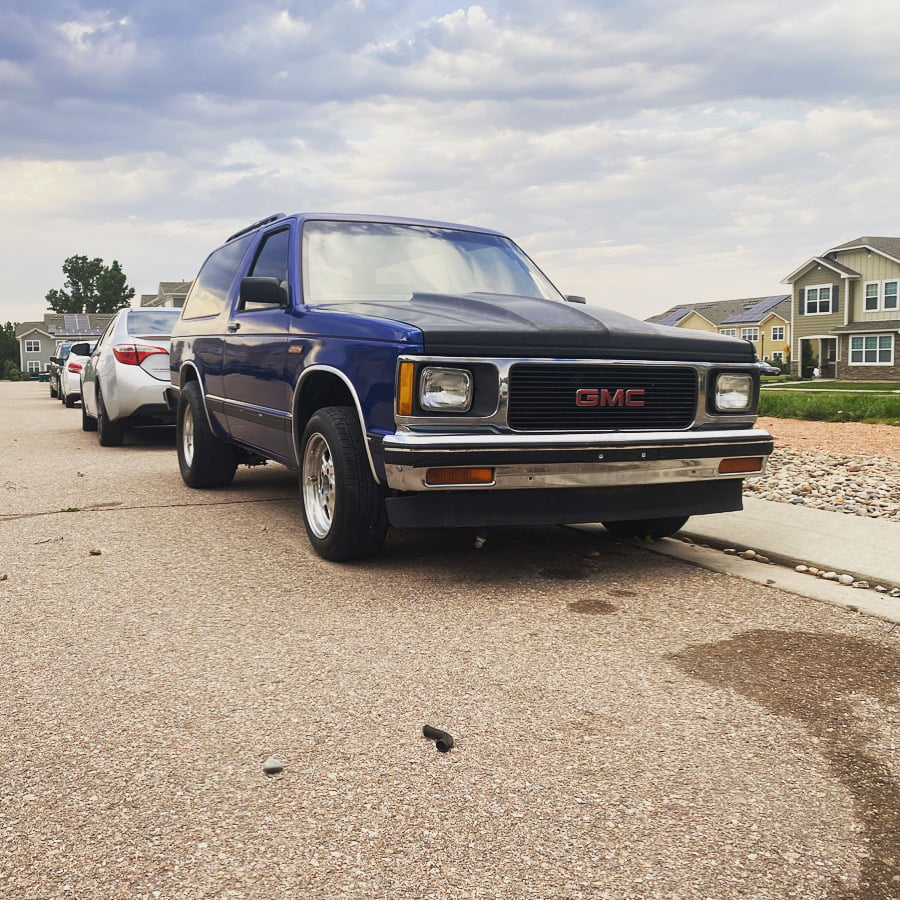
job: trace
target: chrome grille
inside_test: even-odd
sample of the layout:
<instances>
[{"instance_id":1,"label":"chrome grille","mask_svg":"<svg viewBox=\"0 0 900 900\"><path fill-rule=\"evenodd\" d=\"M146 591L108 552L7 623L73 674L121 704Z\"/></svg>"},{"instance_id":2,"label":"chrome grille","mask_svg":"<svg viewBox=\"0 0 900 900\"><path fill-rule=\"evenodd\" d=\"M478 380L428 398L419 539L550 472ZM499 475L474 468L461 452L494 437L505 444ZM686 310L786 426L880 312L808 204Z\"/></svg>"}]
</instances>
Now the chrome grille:
<instances>
[{"instance_id":1,"label":"chrome grille","mask_svg":"<svg viewBox=\"0 0 900 900\"><path fill-rule=\"evenodd\" d=\"M508 424L516 431L569 431L582 432L616 430L678 430L690 427L695 417L698 392L698 374L691 367L617 366L581 364L523 364L513 366L510 375ZM575 404L578 390L604 392L604 405L582 406ZM643 400L643 406L625 406L625 391L643 391L631 396Z\"/></svg>"}]
</instances>

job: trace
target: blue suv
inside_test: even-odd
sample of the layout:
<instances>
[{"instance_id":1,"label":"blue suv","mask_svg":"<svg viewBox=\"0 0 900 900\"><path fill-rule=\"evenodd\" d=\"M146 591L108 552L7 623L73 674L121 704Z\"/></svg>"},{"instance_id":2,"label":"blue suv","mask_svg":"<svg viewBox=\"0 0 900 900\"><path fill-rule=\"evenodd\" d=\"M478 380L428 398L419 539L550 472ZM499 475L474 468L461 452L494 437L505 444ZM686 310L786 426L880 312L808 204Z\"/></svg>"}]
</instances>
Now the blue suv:
<instances>
[{"instance_id":1,"label":"blue suv","mask_svg":"<svg viewBox=\"0 0 900 900\"><path fill-rule=\"evenodd\" d=\"M306 532L320 556L337 561L369 556L381 546L389 526L472 527L600 522L619 536L657 538L676 532L691 515L740 509L743 478L761 474L773 446L770 434L755 428L760 369L751 344L733 338L649 324L560 293L515 242L495 231L433 221L331 214L278 214L242 229L209 255L193 284L171 338L169 404L176 412L178 459L182 477L191 488L218 488L231 483L238 465L276 461L298 472Z\"/></svg>"}]
</instances>

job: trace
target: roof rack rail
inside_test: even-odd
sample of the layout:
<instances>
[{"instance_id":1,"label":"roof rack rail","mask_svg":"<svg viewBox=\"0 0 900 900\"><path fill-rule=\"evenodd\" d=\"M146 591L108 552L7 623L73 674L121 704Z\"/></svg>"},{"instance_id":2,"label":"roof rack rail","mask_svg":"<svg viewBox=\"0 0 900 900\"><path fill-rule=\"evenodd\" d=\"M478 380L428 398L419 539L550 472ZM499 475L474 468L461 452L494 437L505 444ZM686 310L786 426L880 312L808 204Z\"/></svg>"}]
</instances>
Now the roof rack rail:
<instances>
[{"instance_id":1,"label":"roof rack rail","mask_svg":"<svg viewBox=\"0 0 900 900\"><path fill-rule=\"evenodd\" d=\"M229 236L226 241L227 243L243 235L251 232L263 226L270 224L286 217L286 213L276 213L253 223Z\"/></svg>"}]
</instances>

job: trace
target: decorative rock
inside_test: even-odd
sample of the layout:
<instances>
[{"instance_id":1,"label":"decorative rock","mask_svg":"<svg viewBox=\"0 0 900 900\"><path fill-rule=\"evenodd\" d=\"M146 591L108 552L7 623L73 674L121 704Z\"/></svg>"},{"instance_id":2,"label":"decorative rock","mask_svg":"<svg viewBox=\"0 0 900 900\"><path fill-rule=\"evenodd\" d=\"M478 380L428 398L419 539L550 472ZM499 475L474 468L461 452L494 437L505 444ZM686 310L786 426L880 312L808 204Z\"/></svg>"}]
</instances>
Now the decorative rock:
<instances>
[{"instance_id":1,"label":"decorative rock","mask_svg":"<svg viewBox=\"0 0 900 900\"><path fill-rule=\"evenodd\" d=\"M761 554L757 554L755 558L759 563L766 564L770 562L769 558Z\"/></svg>"},{"instance_id":2,"label":"decorative rock","mask_svg":"<svg viewBox=\"0 0 900 900\"><path fill-rule=\"evenodd\" d=\"M811 566L808 569L808 573L814 576L815 576L819 575L820 571L817 567Z\"/></svg>"},{"instance_id":3,"label":"decorative rock","mask_svg":"<svg viewBox=\"0 0 900 900\"><path fill-rule=\"evenodd\" d=\"M751 549L747 549L738 554L741 558L748 559L753 559L757 557L756 551Z\"/></svg>"},{"instance_id":4,"label":"decorative rock","mask_svg":"<svg viewBox=\"0 0 900 900\"><path fill-rule=\"evenodd\" d=\"M864 580L860 580L852 582L852 587L862 589L868 589L870 586L869 582Z\"/></svg>"},{"instance_id":5,"label":"decorative rock","mask_svg":"<svg viewBox=\"0 0 900 900\"><path fill-rule=\"evenodd\" d=\"M841 574L837 580L843 585L852 585L855 580L852 575L846 574Z\"/></svg>"},{"instance_id":6,"label":"decorative rock","mask_svg":"<svg viewBox=\"0 0 900 900\"><path fill-rule=\"evenodd\" d=\"M799 573L808 573L810 570L808 566L801 564L796 566L795 565L795 570Z\"/></svg>"},{"instance_id":7,"label":"decorative rock","mask_svg":"<svg viewBox=\"0 0 900 900\"><path fill-rule=\"evenodd\" d=\"M836 572L832 571L824 572L821 576L824 580L833 581L837 580L838 576Z\"/></svg>"},{"instance_id":8,"label":"decorative rock","mask_svg":"<svg viewBox=\"0 0 900 900\"><path fill-rule=\"evenodd\" d=\"M888 592L888 588L880 584L875 586L874 590L879 593L886 593Z\"/></svg>"},{"instance_id":9,"label":"decorative rock","mask_svg":"<svg viewBox=\"0 0 900 900\"><path fill-rule=\"evenodd\" d=\"M274 757L269 757L263 764L263 770L265 774L277 774L283 771L283 765L281 761Z\"/></svg>"}]
</instances>

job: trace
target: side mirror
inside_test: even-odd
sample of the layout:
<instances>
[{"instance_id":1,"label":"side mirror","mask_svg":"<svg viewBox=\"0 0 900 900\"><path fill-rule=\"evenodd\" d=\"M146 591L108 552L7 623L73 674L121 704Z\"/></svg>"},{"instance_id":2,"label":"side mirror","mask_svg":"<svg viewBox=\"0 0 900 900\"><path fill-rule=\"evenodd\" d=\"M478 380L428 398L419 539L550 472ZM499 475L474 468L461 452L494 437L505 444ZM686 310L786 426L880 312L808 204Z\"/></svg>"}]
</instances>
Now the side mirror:
<instances>
[{"instance_id":1,"label":"side mirror","mask_svg":"<svg viewBox=\"0 0 900 900\"><path fill-rule=\"evenodd\" d=\"M256 306L287 308L288 304L288 294L283 282L274 277L246 277L241 280L239 304L240 308L246 309L250 303Z\"/></svg>"},{"instance_id":2,"label":"side mirror","mask_svg":"<svg viewBox=\"0 0 900 900\"><path fill-rule=\"evenodd\" d=\"M574 295L566 295L565 299L568 302L578 304L586 304L586 299L584 296Z\"/></svg>"}]
</instances>

